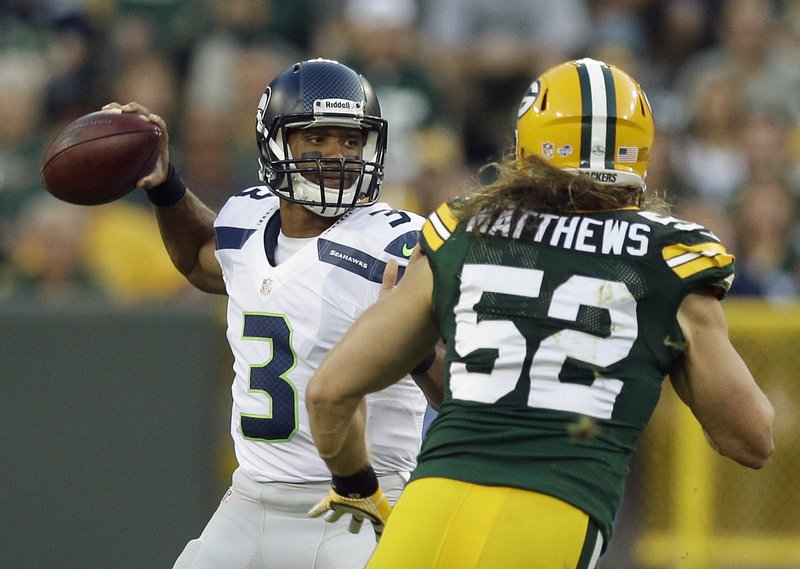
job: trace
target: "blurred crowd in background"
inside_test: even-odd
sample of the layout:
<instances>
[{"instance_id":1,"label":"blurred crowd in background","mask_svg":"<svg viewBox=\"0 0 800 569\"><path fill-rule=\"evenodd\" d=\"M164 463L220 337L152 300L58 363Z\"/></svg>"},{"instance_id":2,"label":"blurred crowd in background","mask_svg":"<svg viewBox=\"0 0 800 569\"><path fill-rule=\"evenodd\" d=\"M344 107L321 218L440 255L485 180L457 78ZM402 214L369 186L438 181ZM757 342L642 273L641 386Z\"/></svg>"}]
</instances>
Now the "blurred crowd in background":
<instances>
[{"instance_id":1,"label":"blurred crowd in background","mask_svg":"<svg viewBox=\"0 0 800 569\"><path fill-rule=\"evenodd\" d=\"M517 105L533 78L553 64L587 55L620 66L639 80L651 99L657 130L647 183L649 191L666 197L676 217L707 225L737 257L737 276L731 294L761 297L778 302L798 298L800 287L800 1L751 0L0 0L0 298L70 299L99 298L126 303L199 299L169 263L143 191L115 203L91 207L71 206L48 196L40 182L41 159L49 142L67 123L112 101L137 101L167 119L172 157L188 186L214 209L230 195L258 182L254 122L257 103L267 83L290 63L313 57L334 58L362 72L376 88L390 134L383 198L392 205L427 214L444 200L466 192L488 173L480 168L512 149Z\"/></svg>"}]
</instances>

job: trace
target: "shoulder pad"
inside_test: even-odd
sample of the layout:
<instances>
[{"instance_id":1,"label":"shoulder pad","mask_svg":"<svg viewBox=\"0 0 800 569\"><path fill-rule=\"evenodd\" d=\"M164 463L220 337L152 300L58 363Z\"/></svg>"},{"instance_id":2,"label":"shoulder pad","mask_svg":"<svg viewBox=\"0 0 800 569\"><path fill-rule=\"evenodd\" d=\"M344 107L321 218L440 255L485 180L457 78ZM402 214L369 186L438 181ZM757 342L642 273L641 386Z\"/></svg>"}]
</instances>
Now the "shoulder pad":
<instances>
[{"instance_id":1,"label":"shoulder pad","mask_svg":"<svg viewBox=\"0 0 800 569\"><path fill-rule=\"evenodd\" d=\"M724 292L728 290L733 280L735 257L730 254L713 233L701 225L685 221L672 217L659 215L649 212L640 212L639 215L666 228L661 241L661 254L668 267L690 287L709 286L716 287Z\"/></svg>"}]
</instances>

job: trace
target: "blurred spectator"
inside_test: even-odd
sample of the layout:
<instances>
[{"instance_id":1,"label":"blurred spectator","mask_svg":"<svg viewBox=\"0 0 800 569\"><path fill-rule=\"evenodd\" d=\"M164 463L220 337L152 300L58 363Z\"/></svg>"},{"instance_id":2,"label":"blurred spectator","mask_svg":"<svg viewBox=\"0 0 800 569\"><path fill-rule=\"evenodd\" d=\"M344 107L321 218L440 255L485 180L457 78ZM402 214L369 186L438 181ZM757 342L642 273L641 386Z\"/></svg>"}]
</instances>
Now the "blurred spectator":
<instances>
[{"instance_id":1,"label":"blurred spectator","mask_svg":"<svg viewBox=\"0 0 800 569\"><path fill-rule=\"evenodd\" d=\"M92 297L102 297L120 303L175 300L180 297L196 296L183 277L174 268L162 244L158 228L150 212L140 206L124 201L96 207L77 206L60 201L43 192L27 204L14 226L10 246L10 258L13 263L12 282L4 294L16 297L36 296L54 300L84 299Z\"/></svg>"},{"instance_id":2,"label":"blurred spectator","mask_svg":"<svg viewBox=\"0 0 800 569\"><path fill-rule=\"evenodd\" d=\"M744 152L749 179L755 182L768 181L786 182L795 195L800 196L800 160L793 144L798 132L798 125L796 117L786 114L785 109L764 107L755 109L744 116L740 136L740 142Z\"/></svg>"},{"instance_id":3,"label":"blurred spectator","mask_svg":"<svg viewBox=\"0 0 800 569\"><path fill-rule=\"evenodd\" d=\"M722 0L721 5L717 44L696 54L688 59L678 77L678 91L687 97L710 72L727 75L735 87L734 93L748 112L765 105L771 107L783 107L787 114L797 115L800 111L800 68L796 63L796 53L783 40L780 3L770 0Z\"/></svg>"},{"instance_id":4,"label":"blurred spectator","mask_svg":"<svg viewBox=\"0 0 800 569\"><path fill-rule=\"evenodd\" d=\"M43 116L43 89L47 77L43 59L34 52L0 52L0 125L0 196L28 189L38 183L38 172L41 146L45 141L42 136L41 127Z\"/></svg>"},{"instance_id":5,"label":"blurred spectator","mask_svg":"<svg viewBox=\"0 0 800 569\"><path fill-rule=\"evenodd\" d=\"M674 172L681 185L698 198L707 200L718 208L723 210L731 204L736 191L742 184L747 174L747 166L740 135L746 109L738 96L736 79L728 73L709 69L697 78L686 100L689 118L686 129L677 137L671 150Z\"/></svg>"},{"instance_id":6,"label":"blurred spectator","mask_svg":"<svg viewBox=\"0 0 800 569\"><path fill-rule=\"evenodd\" d=\"M39 182L39 171L42 148L45 143L42 126L43 112L43 89L46 79L46 73L41 56L35 52L0 50L0 151L0 289L4 289L10 277L4 266L7 260L13 222L31 196L42 191Z\"/></svg>"},{"instance_id":7,"label":"blurred spectator","mask_svg":"<svg viewBox=\"0 0 800 569\"><path fill-rule=\"evenodd\" d=\"M319 10L324 10L323 2L312 0L294 0L290 2L275 0L229 0L225 2L219 2L215 0L201 0L190 8L195 17L211 15L206 22L211 25L203 32L202 36L219 33L227 33L244 44L261 44L271 38L282 44L287 44L302 51L308 50L312 44L314 32Z\"/></svg>"},{"instance_id":8,"label":"blurred spectator","mask_svg":"<svg viewBox=\"0 0 800 569\"><path fill-rule=\"evenodd\" d=\"M234 127L230 115L190 105L184 108L181 124L185 127L173 161L187 174L182 175L187 184L210 208L217 211L232 192L245 186L236 186L237 178L234 174L235 147L233 143ZM251 185L256 185L257 181L255 154L255 142L248 148L252 158L251 168L254 180Z\"/></svg>"},{"instance_id":9,"label":"blurred spectator","mask_svg":"<svg viewBox=\"0 0 800 569\"><path fill-rule=\"evenodd\" d=\"M511 146L515 116L512 111L533 77L550 66L572 57L585 55L585 49L593 42L587 2L578 0L422 0L421 24L429 52L428 61L448 82L447 100L451 106L456 106L463 115L463 136L468 164L475 167L500 157L501 151Z\"/></svg>"},{"instance_id":10,"label":"blurred spectator","mask_svg":"<svg viewBox=\"0 0 800 569\"><path fill-rule=\"evenodd\" d=\"M206 0L197 0L190 2L179 0L118 0L111 2L101 0L97 2L89 2L85 9L93 12L96 21L101 19L108 45L108 53L114 56L106 63L121 63L128 59L134 59L155 52L159 53L174 60L182 71L184 58L191 52L194 40L200 36L207 21L206 10L203 5ZM101 15L98 6L106 6Z\"/></svg>"},{"instance_id":11,"label":"blurred spectator","mask_svg":"<svg viewBox=\"0 0 800 569\"><path fill-rule=\"evenodd\" d=\"M478 177L466 163L462 141L452 129L442 129L430 128L417 135L415 150L418 156L419 173L414 185L416 194L415 210L424 215L428 215L445 202L459 195L467 194L477 186Z\"/></svg>"},{"instance_id":12,"label":"blurred spectator","mask_svg":"<svg viewBox=\"0 0 800 569\"><path fill-rule=\"evenodd\" d=\"M676 89L676 82L687 61L701 51L709 48L717 43L718 0L675 0L668 2L645 2L641 14L646 36L646 56L642 57L637 51L632 54L637 66L633 71L645 88L652 106L657 129L670 131L670 135L676 135L686 128L689 119L685 96ZM683 195L683 187L676 191L670 190L672 195Z\"/></svg>"},{"instance_id":13,"label":"blurred spectator","mask_svg":"<svg viewBox=\"0 0 800 569\"><path fill-rule=\"evenodd\" d=\"M53 32L51 12L37 2L31 2L8 0L0 3L0 50L7 50L33 52L42 52L46 47Z\"/></svg>"},{"instance_id":14,"label":"blurred spectator","mask_svg":"<svg viewBox=\"0 0 800 569\"><path fill-rule=\"evenodd\" d=\"M594 29L594 35L592 39L593 49L607 45L616 45L623 46L633 54L638 54L638 57L633 57L630 66L620 62L615 63L626 70L636 71L634 64L636 60L650 60L648 50L649 46L644 16L644 10L649 4L648 0L595 0L587 4L590 9L590 15Z\"/></svg>"},{"instance_id":15,"label":"blurred spectator","mask_svg":"<svg viewBox=\"0 0 800 569\"><path fill-rule=\"evenodd\" d=\"M293 27L284 25L287 15L295 14L294 28L299 24L306 30L313 21L309 0L296 0L290 3L279 3L260 0L233 0L226 2L209 2L207 27L194 45L188 62L187 97L193 104L216 109L229 109L237 94L233 87L237 66L236 61L243 50L248 48L263 50L276 65L301 59L302 46L309 41L307 37L299 38L292 32ZM265 87L270 77L270 69L259 70L263 75L262 81Z\"/></svg>"},{"instance_id":16,"label":"blurred spectator","mask_svg":"<svg viewBox=\"0 0 800 569\"><path fill-rule=\"evenodd\" d=\"M716 41L717 10L715 9L718 2L714 0L671 0L666 2L658 1L647 2L643 13L648 39L648 52L650 56L645 67L645 73L640 80L644 83L659 85L665 88L672 86L688 60L692 58L699 52L711 47Z\"/></svg>"},{"instance_id":17,"label":"blurred spectator","mask_svg":"<svg viewBox=\"0 0 800 569\"><path fill-rule=\"evenodd\" d=\"M48 82L46 88L46 104L48 120L52 124L63 126L75 118L96 109L94 93L97 79L97 68L95 62L98 37L91 24L84 14L75 8L58 10L54 15L53 26L54 32L45 51L48 76Z\"/></svg>"},{"instance_id":18,"label":"blurred spectator","mask_svg":"<svg viewBox=\"0 0 800 569\"><path fill-rule=\"evenodd\" d=\"M730 294L757 296L777 301L795 298L800 294L800 245L798 241L797 200L783 183L777 180L751 181L743 188L734 213L737 239L735 247L731 249L736 256L736 278L731 289Z\"/></svg>"},{"instance_id":19,"label":"blurred spectator","mask_svg":"<svg viewBox=\"0 0 800 569\"><path fill-rule=\"evenodd\" d=\"M81 81L69 80L85 69L86 39L87 25L81 20L79 11L63 6L56 2L25 2L14 1L0 3L0 97L3 102L0 106L0 290L10 291L13 271L9 259L13 227L16 217L22 214L28 201L42 192L39 180L40 160L50 134L45 126L46 109L71 97L79 88Z\"/></svg>"},{"instance_id":20,"label":"blurred spectator","mask_svg":"<svg viewBox=\"0 0 800 569\"><path fill-rule=\"evenodd\" d=\"M454 117L448 115L440 85L433 76L430 68L424 60L417 26L418 10L414 0L347 0L344 5L342 28L346 35L346 43L341 59L368 78L379 98L383 118L389 122L386 172L382 188L384 199L395 207L420 211L420 203L414 187L422 171L422 152L436 152L427 146L420 152L422 140L430 129L444 130ZM428 136L425 144L436 144L439 138Z\"/></svg>"},{"instance_id":21,"label":"blurred spectator","mask_svg":"<svg viewBox=\"0 0 800 569\"><path fill-rule=\"evenodd\" d=\"M507 0L500 2L496 0L422 0L423 28L429 42L454 58L454 63L474 67L477 72L497 72L496 65L504 64L509 67L533 71L530 61L534 61L539 68L552 66L579 52L591 42L591 28L587 3L581 0Z\"/></svg>"},{"instance_id":22,"label":"blurred spectator","mask_svg":"<svg viewBox=\"0 0 800 569\"><path fill-rule=\"evenodd\" d=\"M287 15L284 10L277 10L277 3L248 0L237 0L224 3L211 3L209 24L188 58L181 121L176 123L176 162L185 165L185 181L211 208L218 208L234 189L259 184L255 138L255 112L259 98L269 79L303 56L298 44L305 44L309 38L300 39L281 24ZM300 18L308 17L309 2L294 2L290 11Z\"/></svg>"},{"instance_id":23,"label":"blurred spectator","mask_svg":"<svg viewBox=\"0 0 800 569\"><path fill-rule=\"evenodd\" d=\"M106 101L117 101L123 104L133 100L153 109L166 120L171 120L178 111L181 95L182 82L173 61L159 53L151 52L130 59L120 64L108 78Z\"/></svg>"},{"instance_id":24,"label":"blurred spectator","mask_svg":"<svg viewBox=\"0 0 800 569\"><path fill-rule=\"evenodd\" d=\"M93 215L86 229L84 246L85 256L83 260L97 283L110 298L119 303L130 303L146 301L171 301L181 298L201 298L208 300L208 296L196 291L174 267L164 248L157 224L148 206L144 207L123 200L91 209Z\"/></svg>"},{"instance_id":25,"label":"blurred spectator","mask_svg":"<svg viewBox=\"0 0 800 569\"><path fill-rule=\"evenodd\" d=\"M10 245L10 258L14 264L13 287L5 292L16 297L34 296L52 300L77 299L93 296L100 292L100 288L94 280L86 264L85 237L91 214L90 208L68 204L43 193L30 202L17 219Z\"/></svg>"}]
</instances>

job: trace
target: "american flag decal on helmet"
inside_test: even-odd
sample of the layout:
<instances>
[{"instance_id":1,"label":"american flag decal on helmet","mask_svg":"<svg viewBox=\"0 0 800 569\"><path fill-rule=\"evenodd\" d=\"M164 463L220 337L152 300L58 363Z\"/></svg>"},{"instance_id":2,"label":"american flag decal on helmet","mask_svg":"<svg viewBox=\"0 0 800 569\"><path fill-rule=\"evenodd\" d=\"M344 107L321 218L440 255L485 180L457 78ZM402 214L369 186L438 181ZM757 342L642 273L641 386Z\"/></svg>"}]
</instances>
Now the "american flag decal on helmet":
<instances>
[{"instance_id":1,"label":"american flag decal on helmet","mask_svg":"<svg viewBox=\"0 0 800 569\"><path fill-rule=\"evenodd\" d=\"M617 155L617 162L624 163L630 163L638 161L638 148L634 147L619 147Z\"/></svg>"}]
</instances>

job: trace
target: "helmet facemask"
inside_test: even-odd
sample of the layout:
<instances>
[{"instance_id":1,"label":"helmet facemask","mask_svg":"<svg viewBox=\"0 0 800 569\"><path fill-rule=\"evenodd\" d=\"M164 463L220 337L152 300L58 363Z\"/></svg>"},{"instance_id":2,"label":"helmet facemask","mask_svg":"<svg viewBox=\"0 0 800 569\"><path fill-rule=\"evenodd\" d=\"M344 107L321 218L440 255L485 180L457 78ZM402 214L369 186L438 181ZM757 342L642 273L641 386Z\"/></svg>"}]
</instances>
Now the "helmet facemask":
<instances>
[{"instance_id":1,"label":"helmet facemask","mask_svg":"<svg viewBox=\"0 0 800 569\"><path fill-rule=\"evenodd\" d=\"M288 142L290 130L335 126L358 129L364 135L365 127L352 119L349 123L325 119L308 121L308 117L300 115L275 118L268 131L272 135L260 141L259 176L280 197L296 203L301 203L313 212L325 217L337 216L352 208L374 203L378 199L380 182L383 175L383 155L378 153L380 128L367 128L361 158L294 157Z\"/></svg>"}]
</instances>

